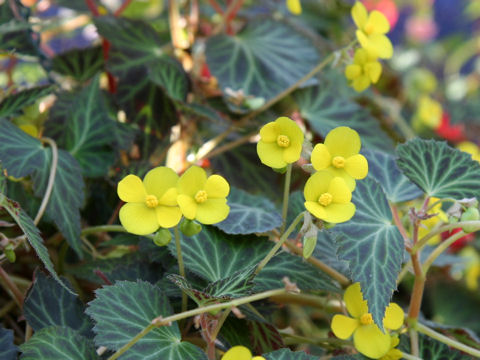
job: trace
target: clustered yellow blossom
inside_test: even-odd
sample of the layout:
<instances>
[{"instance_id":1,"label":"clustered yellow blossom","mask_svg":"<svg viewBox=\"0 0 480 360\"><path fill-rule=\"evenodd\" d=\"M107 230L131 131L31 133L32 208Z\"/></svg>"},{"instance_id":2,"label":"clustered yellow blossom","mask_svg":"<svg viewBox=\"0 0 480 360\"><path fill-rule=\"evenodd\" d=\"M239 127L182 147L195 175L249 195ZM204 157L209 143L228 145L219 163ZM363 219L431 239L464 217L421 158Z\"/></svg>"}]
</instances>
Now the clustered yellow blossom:
<instances>
[{"instance_id":1,"label":"clustered yellow blossom","mask_svg":"<svg viewBox=\"0 0 480 360\"><path fill-rule=\"evenodd\" d=\"M383 327L387 330L384 334L374 322L372 316L368 311L368 306L367 301L363 299L361 288L359 282L349 286L344 293L344 299L347 310L351 317L338 314L333 317L331 327L334 334L341 339L348 339L353 335L354 346L361 354L374 359L388 358L389 359L401 359L401 352L393 348L398 344L398 338L390 335L389 331L394 330L398 330L402 326L404 318L404 312L396 303L390 303L386 309L385 316L383 320Z\"/></svg>"},{"instance_id":2,"label":"clustered yellow blossom","mask_svg":"<svg viewBox=\"0 0 480 360\"><path fill-rule=\"evenodd\" d=\"M151 170L147 173L143 181L135 175L128 175L118 183L117 193L120 199L126 202L120 210L119 217L121 224L128 232L139 235L151 234L161 228L170 228L175 226L180 222L182 215L189 220L195 220L204 224L212 224L222 221L228 216L229 207L225 201L230 189L228 182L222 177L218 175L213 175L207 178L205 170L197 166L192 166L180 177L171 169L167 167L158 167Z\"/></svg>"},{"instance_id":3,"label":"clustered yellow blossom","mask_svg":"<svg viewBox=\"0 0 480 360\"><path fill-rule=\"evenodd\" d=\"M480 148L474 143L469 141L465 141L458 144L457 147L459 150L467 153L471 155L472 155L472 159L478 162L480 162Z\"/></svg>"},{"instance_id":4,"label":"clustered yellow blossom","mask_svg":"<svg viewBox=\"0 0 480 360\"><path fill-rule=\"evenodd\" d=\"M221 360L265 360L265 358L260 356L252 356L251 351L247 348L243 346L235 346L231 348L222 356Z\"/></svg>"},{"instance_id":5,"label":"clustered yellow blossom","mask_svg":"<svg viewBox=\"0 0 480 360\"><path fill-rule=\"evenodd\" d=\"M376 10L368 13L364 5L360 2L356 2L351 11L352 18L357 27L356 37L362 47L355 51L353 64L346 67L345 72L345 77L349 80L352 87L358 92L364 91L373 83L377 83L382 71L382 67L377 58L388 59L393 56L393 47L390 41L386 35L390 30L390 26L388 21L382 13Z\"/></svg>"},{"instance_id":6,"label":"clustered yellow blossom","mask_svg":"<svg viewBox=\"0 0 480 360\"><path fill-rule=\"evenodd\" d=\"M302 11L301 3L300 0L286 0L286 4L287 8L292 14L296 15L300 15Z\"/></svg>"},{"instance_id":7,"label":"clustered yellow blossom","mask_svg":"<svg viewBox=\"0 0 480 360\"><path fill-rule=\"evenodd\" d=\"M418 130L425 126L431 129L437 129L440 125L442 120L442 116L443 112L441 104L427 95L423 95L419 99L416 112L413 119L413 123L414 128Z\"/></svg>"}]
</instances>

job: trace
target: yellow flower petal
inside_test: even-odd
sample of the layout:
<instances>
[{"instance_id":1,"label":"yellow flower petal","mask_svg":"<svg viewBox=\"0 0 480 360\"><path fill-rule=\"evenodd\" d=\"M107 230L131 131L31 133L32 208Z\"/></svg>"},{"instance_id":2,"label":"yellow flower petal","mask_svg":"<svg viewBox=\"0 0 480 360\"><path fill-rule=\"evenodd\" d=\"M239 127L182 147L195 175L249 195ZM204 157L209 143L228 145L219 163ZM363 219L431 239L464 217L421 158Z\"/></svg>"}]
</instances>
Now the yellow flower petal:
<instances>
[{"instance_id":1,"label":"yellow flower petal","mask_svg":"<svg viewBox=\"0 0 480 360\"><path fill-rule=\"evenodd\" d=\"M351 14L353 19L355 23L358 28L363 28L367 21L368 15L367 11L365 7L362 3L357 1L354 5L351 10Z\"/></svg>"},{"instance_id":2,"label":"yellow flower petal","mask_svg":"<svg viewBox=\"0 0 480 360\"><path fill-rule=\"evenodd\" d=\"M326 207L326 216L322 219L328 222L333 223L340 223L345 222L351 219L355 212L355 205L350 202L349 203L343 204L332 203Z\"/></svg>"},{"instance_id":3,"label":"yellow flower petal","mask_svg":"<svg viewBox=\"0 0 480 360\"><path fill-rule=\"evenodd\" d=\"M356 31L357 38L364 49L368 52L369 56L374 57L378 57L384 59L390 59L393 55L393 47L390 41L387 36L379 34L373 34L369 36L365 35L362 31Z\"/></svg>"},{"instance_id":4,"label":"yellow flower petal","mask_svg":"<svg viewBox=\"0 0 480 360\"><path fill-rule=\"evenodd\" d=\"M287 163L293 163L299 160L301 155L302 148L302 144L295 143L293 144L283 150L283 160Z\"/></svg>"},{"instance_id":5,"label":"yellow flower petal","mask_svg":"<svg viewBox=\"0 0 480 360\"><path fill-rule=\"evenodd\" d=\"M324 171L318 171L311 176L307 181L304 188L304 196L307 201L317 202L320 195L328 191L330 183L334 176L330 172Z\"/></svg>"},{"instance_id":6,"label":"yellow flower petal","mask_svg":"<svg viewBox=\"0 0 480 360\"><path fill-rule=\"evenodd\" d=\"M358 327L354 334L354 345L357 350L364 355L374 359L378 359L385 355L390 349L390 344L391 342L390 335L386 333L382 333L380 329L376 325L372 324L373 325L363 325Z\"/></svg>"},{"instance_id":7,"label":"yellow flower petal","mask_svg":"<svg viewBox=\"0 0 480 360\"><path fill-rule=\"evenodd\" d=\"M300 0L287 0L286 2L287 8L292 14L296 15L300 15L302 11Z\"/></svg>"},{"instance_id":8,"label":"yellow flower petal","mask_svg":"<svg viewBox=\"0 0 480 360\"><path fill-rule=\"evenodd\" d=\"M148 195L155 195L158 199L162 198L165 192L170 189L176 187L178 179L178 175L170 167L157 167L149 171L146 175L143 181L146 191Z\"/></svg>"},{"instance_id":9,"label":"yellow flower petal","mask_svg":"<svg viewBox=\"0 0 480 360\"><path fill-rule=\"evenodd\" d=\"M184 172L177 182L177 189L179 194L184 194L189 196L193 198L199 190L203 190L206 182L207 178L205 170L200 167L196 166L192 166Z\"/></svg>"},{"instance_id":10,"label":"yellow flower petal","mask_svg":"<svg viewBox=\"0 0 480 360\"><path fill-rule=\"evenodd\" d=\"M479 151L479 150L476 144L472 142L468 141L464 141L464 142L459 143L456 147L460 150L467 153L471 154L472 156L477 154Z\"/></svg>"},{"instance_id":11,"label":"yellow flower petal","mask_svg":"<svg viewBox=\"0 0 480 360\"><path fill-rule=\"evenodd\" d=\"M333 157L337 156L341 156L346 159L351 156L356 154L360 151L361 145L361 141L359 136L357 132L350 128L345 126L341 126L334 129L329 132L326 137L324 142L328 149L331 156Z\"/></svg>"},{"instance_id":12,"label":"yellow flower petal","mask_svg":"<svg viewBox=\"0 0 480 360\"><path fill-rule=\"evenodd\" d=\"M263 357L259 356L256 356L251 359L253 360L267 360Z\"/></svg>"},{"instance_id":13,"label":"yellow flower petal","mask_svg":"<svg viewBox=\"0 0 480 360\"><path fill-rule=\"evenodd\" d=\"M366 23L364 29L369 27L373 29L373 33L378 34L385 34L389 32L390 30L390 25L386 17L382 13L377 10L373 10L369 15Z\"/></svg>"},{"instance_id":14,"label":"yellow flower petal","mask_svg":"<svg viewBox=\"0 0 480 360\"><path fill-rule=\"evenodd\" d=\"M347 66L345 70L345 76L348 80L352 80L360 76L362 72L362 69L360 65L355 64L351 64Z\"/></svg>"},{"instance_id":15,"label":"yellow flower petal","mask_svg":"<svg viewBox=\"0 0 480 360\"><path fill-rule=\"evenodd\" d=\"M276 143L266 143L260 140L257 144L257 153L262 163L267 166L274 168L284 168L287 164L283 158L283 149L279 147Z\"/></svg>"},{"instance_id":16,"label":"yellow flower petal","mask_svg":"<svg viewBox=\"0 0 480 360\"><path fill-rule=\"evenodd\" d=\"M371 82L368 76L364 75L361 76L357 78L352 81L352 86L356 92L361 92L365 90L370 86Z\"/></svg>"},{"instance_id":17,"label":"yellow flower petal","mask_svg":"<svg viewBox=\"0 0 480 360\"><path fill-rule=\"evenodd\" d=\"M331 165L331 156L329 151L326 145L324 144L316 144L311 154L311 161L314 168L317 171L325 169Z\"/></svg>"},{"instance_id":18,"label":"yellow flower petal","mask_svg":"<svg viewBox=\"0 0 480 360\"><path fill-rule=\"evenodd\" d=\"M129 175L124 178L118 183L117 191L119 198L123 201L128 202L143 203L145 200L146 194L144 186L141 179L134 175Z\"/></svg>"},{"instance_id":19,"label":"yellow flower petal","mask_svg":"<svg viewBox=\"0 0 480 360\"><path fill-rule=\"evenodd\" d=\"M326 211L324 206L320 205L317 201L306 201L304 204L305 207L311 214L320 219L324 219L327 215Z\"/></svg>"},{"instance_id":20,"label":"yellow flower petal","mask_svg":"<svg viewBox=\"0 0 480 360\"><path fill-rule=\"evenodd\" d=\"M149 208L143 203L136 203L130 202L122 206L119 213L119 218L122 225L128 232L138 235L145 235L150 234L156 231L159 227L159 225L156 214L155 209Z\"/></svg>"},{"instance_id":21,"label":"yellow flower petal","mask_svg":"<svg viewBox=\"0 0 480 360\"><path fill-rule=\"evenodd\" d=\"M277 124L279 129L279 133L283 135L287 135L290 139L290 143L302 144L304 136L302 131L298 125L294 121L287 117L280 117L275 121Z\"/></svg>"},{"instance_id":22,"label":"yellow flower petal","mask_svg":"<svg viewBox=\"0 0 480 360\"><path fill-rule=\"evenodd\" d=\"M368 313L368 309L367 302L363 298L361 290L360 283L357 282L351 285L346 289L343 297L349 314L356 318L360 318L363 314Z\"/></svg>"},{"instance_id":23,"label":"yellow flower petal","mask_svg":"<svg viewBox=\"0 0 480 360\"><path fill-rule=\"evenodd\" d=\"M220 222L226 219L228 215L230 209L226 202L225 198L221 199L209 199L203 203L197 204L197 213L195 219L199 222L203 224L212 224Z\"/></svg>"},{"instance_id":24,"label":"yellow flower petal","mask_svg":"<svg viewBox=\"0 0 480 360\"><path fill-rule=\"evenodd\" d=\"M262 141L267 143L272 142L276 142L278 135L280 134L279 131L278 125L274 122L270 122L263 126L260 130L260 136Z\"/></svg>"},{"instance_id":25,"label":"yellow flower petal","mask_svg":"<svg viewBox=\"0 0 480 360\"><path fill-rule=\"evenodd\" d=\"M343 339L348 339L359 326L360 325L358 320L342 315L337 314L332 318L331 328L336 337Z\"/></svg>"},{"instance_id":26,"label":"yellow flower petal","mask_svg":"<svg viewBox=\"0 0 480 360\"><path fill-rule=\"evenodd\" d=\"M373 83L377 83L380 77L382 72L382 68L381 64L377 61L373 62L370 62L365 65L365 71L368 76L370 81Z\"/></svg>"},{"instance_id":27,"label":"yellow flower petal","mask_svg":"<svg viewBox=\"0 0 480 360\"><path fill-rule=\"evenodd\" d=\"M181 209L177 206L172 207L166 206L162 206L160 205L155 208L157 219L159 225L164 228L170 228L176 226L180 221L182 214Z\"/></svg>"},{"instance_id":28,"label":"yellow flower petal","mask_svg":"<svg viewBox=\"0 0 480 360\"><path fill-rule=\"evenodd\" d=\"M177 200L178 192L177 190L175 187L168 189L158 201L160 205L171 206L176 206L177 204Z\"/></svg>"},{"instance_id":29,"label":"yellow flower petal","mask_svg":"<svg viewBox=\"0 0 480 360\"><path fill-rule=\"evenodd\" d=\"M231 348L222 356L221 360L251 360L252 356L252 355L249 349L243 346L235 346Z\"/></svg>"},{"instance_id":30,"label":"yellow flower petal","mask_svg":"<svg viewBox=\"0 0 480 360\"><path fill-rule=\"evenodd\" d=\"M368 60L369 56L366 50L362 48L357 48L354 55L354 63L360 65L364 65Z\"/></svg>"},{"instance_id":31,"label":"yellow flower petal","mask_svg":"<svg viewBox=\"0 0 480 360\"><path fill-rule=\"evenodd\" d=\"M204 189L207 193L208 198L224 198L228 196L230 189L230 187L226 179L219 175L211 175L206 181Z\"/></svg>"},{"instance_id":32,"label":"yellow flower petal","mask_svg":"<svg viewBox=\"0 0 480 360\"><path fill-rule=\"evenodd\" d=\"M192 220L194 219L197 213L197 204L193 198L188 196L188 195L179 194L177 198L177 201L181 211L185 218Z\"/></svg>"},{"instance_id":33,"label":"yellow flower petal","mask_svg":"<svg viewBox=\"0 0 480 360\"><path fill-rule=\"evenodd\" d=\"M400 306L395 303L390 303L388 307L386 309L385 316L383 320L383 324L385 328L392 330L396 330L400 328L402 325L404 321L404 312Z\"/></svg>"},{"instance_id":34,"label":"yellow flower petal","mask_svg":"<svg viewBox=\"0 0 480 360\"><path fill-rule=\"evenodd\" d=\"M382 359L389 360L399 360L403 358L403 352L397 349L390 349L385 356L380 359L384 360Z\"/></svg>"},{"instance_id":35,"label":"yellow flower petal","mask_svg":"<svg viewBox=\"0 0 480 360\"><path fill-rule=\"evenodd\" d=\"M356 154L346 159L345 166L345 171L352 177L356 179L362 179L366 177L368 173L368 161L364 156L360 154Z\"/></svg>"},{"instance_id":36,"label":"yellow flower petal","mask_svg":"<svg viewBox=\"0 0 480 360\"><path fill-rule=\"evenodd\" d=\"M330 167L325 170L329 172L335 177L341 177L345 182L350 191L353 192L356 186L356 182L355 179L350 176L345 170L340 168L340 169L332 167Z\"/></svg>"},{"instance_id":37,"label":"yellow flower petal","mask_svg":"<svg viewBox=\"0 0 480 360\"><path fill-rule=\"evenodd\" d=\"M339 177L335 177L330 183L328 191L332 196L332 203L338 203L345 204L350 202L352 195L350 190L347 185L343 179Z\"/></svg>"}]
</instances>

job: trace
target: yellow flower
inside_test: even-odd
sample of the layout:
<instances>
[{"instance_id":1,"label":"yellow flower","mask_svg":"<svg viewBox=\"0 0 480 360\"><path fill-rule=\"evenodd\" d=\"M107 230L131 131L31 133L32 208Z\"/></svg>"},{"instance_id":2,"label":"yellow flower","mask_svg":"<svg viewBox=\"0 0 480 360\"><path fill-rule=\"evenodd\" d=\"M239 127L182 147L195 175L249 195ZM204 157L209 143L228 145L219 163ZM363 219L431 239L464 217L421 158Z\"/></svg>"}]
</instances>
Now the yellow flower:
<instances>
[{"instance_id":1,"label":"yellow flower","mask_svg":"<svg viewBox=\"0 0 480 360\"><path fill-rule=\"evenodd\" d=\"M348 187L342 178L336 177L327 171L320 171L313 174L307 181L304 188L305 206L308 211L316 217L330 223L339 223L347 221L352 218L355 212L355 205L350 201L352 194Z\"/></svg>"},{"instance_id":2,"label":"yellow flower","mask_svg":"<svg viewBox=\"0 0 480 360\"><path fill-rule=\"evenodd\" d=\"M457 145L457 148L462 151L468 153L472 155L472 159L480 162L480 150L478 146L474 143L469 141L464 141Z\"/></svg>"},{"instance_id":3,"label":"yellow flower","mask_svg":"<svg viewBox=\"0 0 480 360\"><path fill-rule=\"evenodd\" d=\"M428 96L423 96L419 99L417 110L414 121L414 126L418 127L419 124L424 125L432 129L435 129L439 127L441 123L443 111L440 103L432 99Z\"/></svg>"},{"instance_id":4,"label":"yellow flower","mask_svg":"<svg viewBox=\"0 0 480 360\"><path fill-rule=\"evenodd\" d=\"M287 8L292 14L296 15L300 15L302 11L300 0L286 0L286 4Z\"/></svg>"},{"instance_id":5,"label":"yellow flower","mask_svg":"<svg viewBox=\"0 0 480 360\"><path fill-rule=\"evenodd\" d=\"M418 238L420 239L425 236L440 222L448 223L448 216L442 209L442 203L438 202L429 212L428 215L432 215L436 214L436 215L422 221L418 229ZM438 244L441 240L441 234L438 234L428 240L428 245L433 245ZM430 206L440 199L433 197L430 198L428 206Z\"/></svg>"},{"instance_id":6,"label":"yellow flower","mask_svg":"<svg viewBox=\"0 0 480 360\"><path fill-rule=\"evenodd\" d=\"M323 144L317 144L314 148L311 155L311 161L315 170L326 170L330 172L335 176L341 177L352 192L355 188L355 179L364 179L368 173L368 163L365 157L359 153L361 146L361 141L357 132L351 128L342 126L331 130L327 135Z\"/></svg>"},{"instance_id":7,"label":"yellow flower","mask_svg":"<svg viewBox=\"0 0 480 360\"><path fill-rule=\"evenodd\" d=\"M391 336L391 341L390 350L385 355L380 358L380 360L398 360L403 358L403 352L399 350L394 348L400 343L399 337L395 335L396 336Z\"/></svg>"},{"instance_id":8,"label":"yellow flower","mask_svg":"<svg viewBox=\"0 0 480 360\"><path fill-rule=\"evenodd\" d=\"M357 92L361 92L368 88L371 83L377 83L382 71L382 67L375 57L371 57L367 51L361 48L356 50L354 57L354 63L347 66L345 70L345 75L347 79L351 81L351 85Z\"/></svg>"},{"instance_id":9,"label":"yellow flower","mask_svg":"<svg viewBox=\"0 0 480 360\"><path fill-rule=\"evenodd\" d=\"M260 356L258 356L252 357L252 355L249 349L243 346L235 346L231 348L222 356L221 360L265 360L265 358Z\"/></svg>"},{"instance_id":10,"label":"yellow flower","mask_svg":"<svg viewBox=\"0 0 480 360\"><path fill-rule=\"evenodd\" d=\"M146 175L143 181L138 177L134 175L129 175L120 181L118 185L117 191L119 198L127 203L120 208L119 217L122 225L128 232L139 235L145 235L153 233L160 227L169 228L177 225L181 218L181 212L177 204L177 192L176 188L178 176L173 170L167 167L158 167L149 171Z\"/></svg>"},{"instance_id":11,"label":"yellow flower","mask_svg":"<svg viewBox=\"0 0 480 360\"><path fill-rule=\"evenodd\" d=\"M287 117L281 117L272 122L268 123L261 128L260 133L261 138L257 145L257 153L262 163L270 167L278 169L284 168L287 164L296 162L300 157L304 136L302 131L296 123Z\"/></svg>"},{"instance_id":12,"label":"yellow flower","mask_svg":"<svg viewBox=\"0 0 480 360\"><path fill-rule=\"evenodd\" d=\"M383 14L376 10L372 11L369 15L363 3L356 2L351 11L352 17L358 29L356 33L357 38L361 45L371 56L386 59L393 57L393 47L389 39L385 34L389 32L390 28L389 22Z\"/></svg>"},{"instance_id":13,"label":"yellow flower","mask_svg":"<svg viewBox=\"0 0 480 360\"><path fill-rule=\"evenodd\" d=\"M212 224L217 223L223 220L228 216L229 208L226 198L229 193L230 189L228 182L221 176L217 175L212 175L207 178L205 170L197 166L192 166L182 175L178 181L177 186L178 195L177 200L182 213L188 220L196 220L201 223L206 224Z\"/></svg>"},{"instance_id":14,"label":"yellow flower","mask_svg":"<svg viewBox=\"0 0 480 360\"><path fill-rule=\"evenodd\" d=\"M334 334L341 339L348 339L353 333L354 346L360 353L371 358L378 359L387 354L390 350L392 346L392 339L388 333L383 333L373 321L372 315L368 311L367 301L364 301L359 282L349 286L344 293L344 299L348 312L352 317L336 314L332 320L331 327ZM389 330L394 330L398 329L402 326L404 318L404 312L396 303L390 303L386 310L382 325Z\"/></svg>"}]
</instances>

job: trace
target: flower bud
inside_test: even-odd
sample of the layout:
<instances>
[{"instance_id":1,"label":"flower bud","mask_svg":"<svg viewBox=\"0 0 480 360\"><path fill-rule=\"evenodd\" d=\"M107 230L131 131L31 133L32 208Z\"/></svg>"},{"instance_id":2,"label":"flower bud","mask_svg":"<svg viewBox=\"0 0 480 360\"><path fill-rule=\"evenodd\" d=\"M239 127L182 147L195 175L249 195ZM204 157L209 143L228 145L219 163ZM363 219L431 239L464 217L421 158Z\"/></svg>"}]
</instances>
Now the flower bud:
<instances>
[{"instance_id":1,"label":"flower bud","mask_svg":"<svg viewBox=\"0 0 480 360\"><path fill-rule=\"evenodd\" d=\"M194 221L186 219L184 219L180 225L180 229L184 235L188 236L192 236L197 234L202 230L202 226L198 223Z\"/></svg>"},{"instance_id":2,"label":"flower bud","mask_svg":"<svg viewBox=\"0 0 480 360\"><path fill-rule=\"evenodd\" d=\"M165 246L169 244L172 238L172 236L169 230L164 228L162 228L158 230L154 236L153 241L157 246Z\"/></svg>"},{"instance_id":3,"label":"flower bud","mask_svg":"<svg viewBox=\"0 0 480 360\"><path fill-rule=\"evenodd\" d=\"M315 248L317 240L317 236L312 236L308 237L306 235L303 239L303 257L306 259L308 259L312 254Z\"/></svg>"},{"instance_id":4,"label":"flower bud","mask_svg":"<svg viewBox=\"0 0 480 360\"><path fill-rule=\"evenodd\" d=\"M474 207L470 207L462 214L461 219L461 221L470 221L479 220L480 218L480 213L478 209ZM462 227L462 228L464 232L469 233L478 230L478 226L468 225L466 225Z\"/></svg>"},{"instance_id":5,"label":"flower bud","mask_svg":"<svg viewBox=\"0 0 480 360\"><path fill-rule=\"evenodd\" d=\"M10 263L14 263L16 260L16 256L13 245L12 244L8 244L4 249L4 253L6 257Z\"/></svg>"}]
</instances>

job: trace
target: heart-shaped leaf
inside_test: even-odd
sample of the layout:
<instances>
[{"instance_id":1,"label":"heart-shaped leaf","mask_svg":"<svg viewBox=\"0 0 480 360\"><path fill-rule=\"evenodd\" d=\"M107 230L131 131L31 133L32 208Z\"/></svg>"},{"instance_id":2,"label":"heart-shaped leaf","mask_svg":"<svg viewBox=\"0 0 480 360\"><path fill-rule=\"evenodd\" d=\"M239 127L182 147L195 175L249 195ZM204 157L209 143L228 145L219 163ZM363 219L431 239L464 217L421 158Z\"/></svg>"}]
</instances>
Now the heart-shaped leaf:
<instances>
[{"instance_id":1,"label":"heart-shaped leaf","mask_svg":"<svg viewBox=\"0 0 480 360\"><path fill-rule=\"evenodd\" d=\"M4 360L13 360L17 359L18 349L14 344L14 340L13 331L5 329L2 327L0 327L0 358Z\"/></svg>"}]
</instances>

